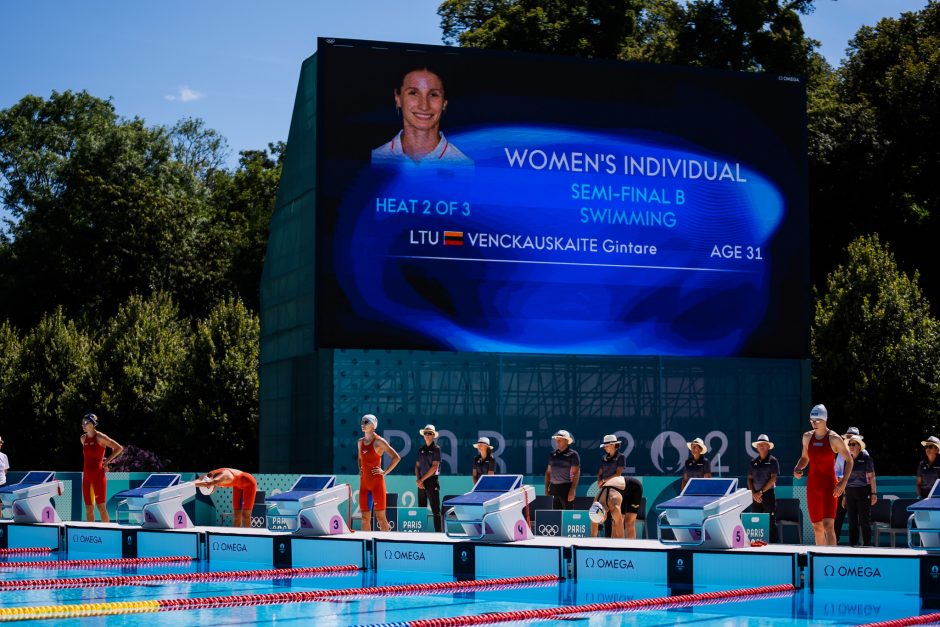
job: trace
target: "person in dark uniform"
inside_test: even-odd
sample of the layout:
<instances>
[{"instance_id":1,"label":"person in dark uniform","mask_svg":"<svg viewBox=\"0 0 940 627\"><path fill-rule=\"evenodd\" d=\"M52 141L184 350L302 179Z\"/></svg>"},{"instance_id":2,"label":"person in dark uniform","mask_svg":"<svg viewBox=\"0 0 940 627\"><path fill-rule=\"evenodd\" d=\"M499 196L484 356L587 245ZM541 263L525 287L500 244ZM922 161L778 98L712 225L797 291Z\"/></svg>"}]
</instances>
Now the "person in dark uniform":
<instances>
[{"instance_id":1,"label":"person in dark uniform","mask_svg":"<svg viewBox=\"0 0 940 627\"><path fill-rule=\"evenodd\" d=\"M747 479L748 487L752 494L752 500L751 511L755 513L768 513L770 522L770 542L777 542L775 485L780 472L779 462L776 457L770 455L770 451L774 448L774 444L766 434L762 434L750 445L758 451L758 456L753 459L749 466Z\"/></svg>"},{"instance_id":2,"label":"person in dark uniform","mask_svg":"<svg viewBox=\"0 0 940 627\"><path fill-rule=\"evenodd\" d=\"M579 454L570 447L574 440L570 433L565 430L560 430L552 436L556 444L556 449L549 455L549 462L545 474L545 494L553 496L553 509L571 509L580 477L580 461Z\"/></svg>"},{"instance_id":3,"label":"person in dark uniform","mask_svg":"<svg viewBox=\"0 0 940 627\"><path fill-rule=\"evenodd\" d=\"M849 523L849 541L851 546L871 546L871 509L877 500L877 493L875 471L873 460L867 451L865 443L859 435L853 435L847 441L847 446L854 460L843 497L844 505Z\"/></svg>"},{"instance_id":4,"label":"person in dark uniform","mask_svg":"<svg viewBox=\"0 0 940 627\"><path fill-rule=\"evenodd\" d=\"M834 524L834 531L837 543L840 539L846 513L844 505L844 499L838 499L836 514ZM837 456L835 462L835 470L837 480L841 480L844 475L844 471L845 461L843 457ZM861 437L858 427L849 427L843 437L846 443L850 437L854 435Z\"/></svg>"},{"instance_id":5,"label":"person in dark uniform","mask_svg":"<svg viewBox=\"0 0 940 627\"><path fill-rule=\"evenodd\" d=\"M621 443L617 437L613 434L604 436L601 446L605 453L601 459L597 481L599 489L596 500L604 509L597 508L606 520L606 515L610 515L611 525L611 538L624 538L624 527L622 511L623 495L625 485L623 475L625 468L625 457L619 450ZM596 522L592 520L591 529L591 536L596 538L600 525L606 521Z\"/></svg>"},{"instance_id":6,"label":"person in dark uniform","mask_svg":"<svg viewBox=\"0 0 940 627\"><path fill-rule=\"evenodd\" d=\"M474 458L472 465L472 478L474 485L482 476L495 474L495 459L492 454L493 447L490 443L490 438L481 436L473 447L477 449L478 453Z\"/></svg>"},{"instance_id":7,"label":"person in dark uniform","mask_svg":"<svg viewBox=\"0 0 940 627\"><path fill-rule=\"evenodd\" d=\"M687 446L693 455L685 462L682 482L680 490L682 490L691 478L710 478L712 476L709 459L704 456L707 452L707 448L702 438L696 438L690 442L687 442Z\"/></svg>"},{"instance_id":8,"label":"person in dark uniform","mask_svg":"<svg viewBox=\"0 0 940 627\"><path fill-rule=\"evenodd\" d=\"M424 439L425 444L419 449L415 469L418 492L418 506L424 508L430 504L435 532L442 532L442 524L439 477L441 458L441 448L435 443L438 433L433 424L427 424L420 432Z\"/></svg>"},{"instance_id":9,"label":"person in dark uniform","mask_svg":"<svg viewBox=\"0 0 940 627\"><path fill-rule=\"evenodd\" d=\"M938 459L938 452L940 452L940 439L935 436L931 436L920 443L924 447L925 459L920 462L916 474L916 485L917 493L920 498L927 498L934 484L940 476L940 459Z\"/></svg>"}]
</instances>

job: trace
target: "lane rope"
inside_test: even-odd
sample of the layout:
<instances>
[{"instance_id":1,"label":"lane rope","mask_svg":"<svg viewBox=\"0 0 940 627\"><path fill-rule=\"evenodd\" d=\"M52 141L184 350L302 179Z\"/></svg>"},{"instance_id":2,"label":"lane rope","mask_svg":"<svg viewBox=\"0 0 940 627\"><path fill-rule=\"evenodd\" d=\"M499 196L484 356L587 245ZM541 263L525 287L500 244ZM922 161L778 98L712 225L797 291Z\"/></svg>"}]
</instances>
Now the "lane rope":
<instances>
[{"instance_id":1,"label":"lane rope","mask_svg":"<svg viewBox=\"0 0 940 627\"><path fill-rule=\"evenodd\" d=\"M11 562L0 562L0 569L29 568L78 568L87 567L156 565L193 562L193 558L189 556L170 556L166 557L113 558L101 559L88 559L41 561Z\"/></svg>"},{"instance_id":2,"label":"lane rope","mask_svg":"<svg viewBox=\"0 0 940 627\"><path fill-rule=\"evenodd\" d=\"M793 593L796 589L791 583L753 588L700 593L616 602L524 610L460 616L373 625L368 627L449 627L556 618L578 614L598 612L618 612L664 608L679 605L684 606L748 600L754 597L774 596Z\"/></svg>"},{"instance_id":3,"label":"lane rope","mask_svg":"<svg viewBox=\"0 0 940 627\"><path fill-rule=\"evenodd\" d=\"M386 596L442 593L458 591L515 588L537 585L552 584L560 580L557 575L536 576L445 582L410 584L387 586L255 594L248 594L199 598L186 598L138 601L93 603L62 605L0 608L0 622L7 621L105 615L180 610L212 609L229 607L280 604L317 601L356 596Z\"/></svg>"},{"instance_id":4,"label":"lane rope","mask_svg":"<svg viewBox=\"0 0 940 627\"><path fill-rule=\"evenodd\" d=\"M912 625L919 625L940 623L940 613L929 614L909 617L879 622L865 624L859 627L904 627Z\"/></svg>"},{"instance_id":5,"label":"lane rope","mask_svg":"<svg viewBox=\"0 0 940 627\"><path fill-rule=\"evenodd\" d=\"M203 582L229 580L266 580L352 572L357 572L361 569L355 565L289 568L210 572L133 575L103 576L92 576L72 578L30 579L0 581L0 590L55 589L93 587L129 586L160 582Z\"/></svg>"},{"instance_id":6,"label":"lane rope","mask_svg":"<svg viewBox=\"0 0 940 627\"><path fill-rule=\"evenodd\" d=\"M0 549L0 556L27 554L48 554L59 549L55 548L49 547L16 547L14 548L4 548Z\"/></svg>"}]
</instances>

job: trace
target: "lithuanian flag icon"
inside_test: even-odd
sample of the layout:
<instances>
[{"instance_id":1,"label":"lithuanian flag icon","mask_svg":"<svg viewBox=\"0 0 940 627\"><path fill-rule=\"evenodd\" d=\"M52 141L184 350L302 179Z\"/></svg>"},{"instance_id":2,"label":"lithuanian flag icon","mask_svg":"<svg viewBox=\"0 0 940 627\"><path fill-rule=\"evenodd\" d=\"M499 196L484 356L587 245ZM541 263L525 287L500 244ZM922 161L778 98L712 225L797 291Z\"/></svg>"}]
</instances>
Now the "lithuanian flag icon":
<instances>
[{"instance_id":1,"label":"lithuanian flag icon","mask_svg":"<svg viewBox=\"0 0 940 627\"><path fill-rule=\"evenodd\" d=\"M462 246L464 242L464 233L460 231L444 231L444 246Z\"/></svg>"}]
</instances>

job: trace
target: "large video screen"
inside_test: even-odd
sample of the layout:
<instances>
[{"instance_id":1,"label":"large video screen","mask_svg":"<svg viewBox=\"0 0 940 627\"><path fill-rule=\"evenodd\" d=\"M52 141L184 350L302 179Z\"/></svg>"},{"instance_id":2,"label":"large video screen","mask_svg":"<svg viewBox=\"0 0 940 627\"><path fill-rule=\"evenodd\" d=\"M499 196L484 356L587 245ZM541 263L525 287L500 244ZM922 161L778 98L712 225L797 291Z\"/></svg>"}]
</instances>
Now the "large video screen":
<instances>
[{"instance_id":1,"label":"large video screen","mask_svg":"<svg viewBox=\"0 0 940 627\"><path fill-rule=\"evenodd\" d=\"M316 60L317 198L317 342L320 347L422 349L456 351L636 355L807 357L809 325L808 232L806 188L805 89L794 77L720 72L665 66L320 38Z\"/></svg>"}]
</instances>

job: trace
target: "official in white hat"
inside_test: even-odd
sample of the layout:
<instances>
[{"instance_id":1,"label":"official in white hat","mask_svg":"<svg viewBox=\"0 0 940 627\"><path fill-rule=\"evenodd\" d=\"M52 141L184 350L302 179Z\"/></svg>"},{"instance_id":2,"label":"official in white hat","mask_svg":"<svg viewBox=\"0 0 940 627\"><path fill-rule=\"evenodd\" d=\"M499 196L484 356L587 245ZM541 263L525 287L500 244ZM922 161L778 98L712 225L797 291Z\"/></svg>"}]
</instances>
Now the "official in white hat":
<instances>
[{"instance_id":1,"label":"official in white hat","mask_svg":"<svg viewBox=\"0 0 940 627\"><path fill-rule=\"evenodd\" d=\"M779 460L769 452L774 448L774 444L766 434L761 434L750 445L759 453L749 464L747 480L749 489L752 494L752 502L751 511L757 513L768 513L770 521L770 542L777 542L775 484L780 473Z\"/></svg>"},{"instance_id":2,"label":"official in white hat","mask_svg":"<svg viewBox=\"0 0 940 627\"><path fill-rule=\"evenodd\" d=\"M474 485L482 476L489 475L494 475L496 463L492 453L494 448L491 444L490 438L481 435L473 447L477 450L477 455L473 458L472 467L472 478Z\"/></svg>"},{"instance_id":3,"label":"official in white hat","mask_svg":"<svg viewBox=\"0 0 940 627\"><path fill-rule=\"evenodd\" d=\"M877 491L875 469L872 457L866 450L866 444L860 435L852 435L845 441L853 458L852 470L849 475L843 500L847 518L849 522L849 542L851 546L871 546L871 509L877 501Z\"/></svg>"},{"instance_id":4,"label":"official in white hat","mask_svg":"<svg viewBox=\"0 0 940 627\"><path fill-rule=\"evenodd\" d=\"M924 447L924 459L919 463L916 475L916 482L917 494L922 498L927 498L935 483L940 476L940 458L938 458L938 452L940 452L940 438L934 436L930 436L920 444Z\"/></svg>"},{"instance_id":5,"label":"official in white hat","mask_svg":"<svg viewBox=\"0 0 940 627\"><path fill-rule=\"evenodd\" d=\"M574 439L568 430L559 430L552 436L556 447L549 456L548 465L545 474L545 494L553 496L553 509L571 510L580 477L580 458L578 453L571 448Z\"/></svg>"},{"instance_id":6,"label":"official in white hat","mask_svg":"<svg viewBox=\"0 0 940 627\"><path fill-rule=\"evenodd\" d=\"M425 443L419 449L415 467L416 483L418 494L418 506L424 508L430 506L435 532L439 533L443 532L441 510L440 487L439 479L441 460L441 449L434 440L439 436L434 424L427 424L420 431Z\"/></svg>"},{"instance_id":7,"label":"official in white hat","mask_svg":"<svg viewBox=\"0 0 940 627\"><path fill-rule=\"evenodd\" d=\"M692 454L685 462L680 492L685 486L691 478L711 478L712 474L710 465L710 461L705 455L708 450L703 438L698 437L687 443L688 448Z\"/></svg>"}]
</instances>

